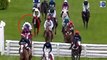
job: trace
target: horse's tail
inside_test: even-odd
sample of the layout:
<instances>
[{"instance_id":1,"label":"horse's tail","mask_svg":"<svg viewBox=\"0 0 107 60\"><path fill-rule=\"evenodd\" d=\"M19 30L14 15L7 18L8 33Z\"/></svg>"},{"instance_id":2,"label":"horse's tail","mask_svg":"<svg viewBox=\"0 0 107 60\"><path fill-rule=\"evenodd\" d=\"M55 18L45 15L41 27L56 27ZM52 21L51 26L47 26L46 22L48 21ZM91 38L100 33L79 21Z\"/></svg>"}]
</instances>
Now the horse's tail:
<instances>
[{"instance_id":1,"label":"horse's tail","mask_svg":"<svg viewBox=\"0 0 107 60\"><path fill-rule=\"evenodd\" d=\"M50 60L54 60L54 56L51 52L50 55Z\"/></svg>"}]
</instances>

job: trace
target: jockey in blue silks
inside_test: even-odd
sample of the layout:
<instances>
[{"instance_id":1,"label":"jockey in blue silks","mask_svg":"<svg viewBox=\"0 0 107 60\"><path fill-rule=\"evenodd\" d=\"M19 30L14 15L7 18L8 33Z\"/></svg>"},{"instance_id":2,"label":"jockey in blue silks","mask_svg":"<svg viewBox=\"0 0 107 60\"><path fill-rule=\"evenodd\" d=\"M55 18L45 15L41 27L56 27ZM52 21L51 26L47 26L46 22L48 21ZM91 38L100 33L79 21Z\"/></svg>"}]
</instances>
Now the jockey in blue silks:
<instances>
[{"instance_id":1,"label":"jockey in blue silks","mask_svg":"<svg viewBox=\"0 0 107 60\"><path fill-rule=\"evenodd\" d=\"M49 3L50 8L51 7L55 7L56 5L54 0L50 0Z\"/></svg>"},{"instance_id":2,"label":"jockey in blue silks","mask_svg":"<svg viewBox=\"0 0 107 60\"><path fill-rule=\"evenodd\" d=\"M42 60L44 56L45 58L47 53L49 55L48 59L50 57L50 53L52 55L51 51L52 53L52 46L50 42L49 41L45 41L47 42L43 45L43 55ZM47 60L47 58L45 59Z\"/></svg>"},{"instance_id":3,"label":"jockey in blue silks","mask_svg":"<svg viewBox=\"0 0 107 60\"><path fill-rule=\"evenodd\" d=\"M33 0L34 6L37 5L37 8L40 8L40 0Z\"/></svg>"},{"instance_id":4,"label":"jockey in blue silks","mask_svg":"<svg viewBox=\"0 0 107 60\"><path fill-rule=\"evenodd\" d=\"M48 53L49 51L49 54L52 50L52 46L51 43L47 41L44 45L43 47L43 51L45 54L45 50L49 49Z\"/></svg>"},{"instance_id":5,"label":"jockey in blue silks","mask_svg":"<svg viewBox=\"0 0 107 60\"><path fill-rule=\"evenodd\" d=\"M54 8L50 8L48 14L47 13L48 17L50 15L55 21L56 19L56 9Z\"/></svg>"}]
</instances>

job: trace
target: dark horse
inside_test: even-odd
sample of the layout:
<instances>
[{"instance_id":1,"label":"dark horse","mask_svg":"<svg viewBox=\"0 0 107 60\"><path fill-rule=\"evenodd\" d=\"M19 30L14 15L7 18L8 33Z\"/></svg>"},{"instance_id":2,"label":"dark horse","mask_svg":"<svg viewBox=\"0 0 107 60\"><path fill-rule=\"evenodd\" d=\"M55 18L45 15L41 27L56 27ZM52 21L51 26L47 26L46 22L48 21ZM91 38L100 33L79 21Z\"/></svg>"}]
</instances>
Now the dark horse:
<instances>
[{"instance_id":1,"label":"dark horse","mask_svg":"<svg viewBox=\"0 0 107 60\"><path fill-rule=\"evenodd\" d=\"M46 21L46 17L48 12L49 6L47 2L47 1L44 0L41 4L41 12L43 17L45 13L45 19Z\"/></svg>"},{"instance_id":2,"label":"dark horse","mask_svg":"<svg viewBox=\"0 0 107 60\"><path fill-rule=\"evenodd\" d=\"M23 47L20 46L19 50L20 56L20 60L31 60L32 56L32 52L28 49L25 47L26 42L25 44L24 42L20 45L23 45ZM22 49L22 53L21 51Z\"/></svg>"},{"instance_id":3,"label":"dark horse","mask_svg":"<svg viewBox=\"0 0 107 60\"><path fill-rule=\"evenodd\" d=\"M36 35L38 35L40 28L40 21L38 17L36 16L37 17L33 17L32 24L34 28L34 35L38 34ZM36 30L37 27L37 32Z\"/></svg>"},{"instance_id":4,"label":"dark horse","mask_svg":"<svg viewBox=\"0 0 107 60\"><path fill-rule=\"evenodd\" d=\"M52 42L53 36L52 32L49 30L49 26L47 26L45 32L44 33L45 41L49 41Z\"/></svg>"},{"instance_id":5,"label":"dark horse","mask_svg":"<svg viewBox=\"0 0 107 60\"><path fill-rule=\"evenodd\" d=\"M51 16L53 15L49 14L49 16L50 16L53 23L53 28L52 28L56 35L56 31L58 24L57 19Z\"/></svg>"},{"instance_id":6,"label":"dark horse","mask_svg":"<svg viewBox=\"0 0 107 60\"><path fill-rule=\"evenodd\" d=\"M82 11L82 17L83 23L85 28L88 28L88 24L90 16L90 12L86 9L86 12Z\"/></svg>"},{"instance_id":7,"label":"dark horse","mask_svg":"<svg viewBox=\"0 0 107 60\"><path fill-rule=\"evenodd\" d=\"M72 60L80 60L81 53L82 47L83 46L77 46L79 47L72 46Z\"/></svg>"},{"instance_id":8,"label":"dark horse","mask_svg":"<svg viewBox=\"0 0 107 60\"><path fill-rule=\"evenodd\" d=\"M71 28L67 27L64 32L64 39L65 43L71 43L73 41L74 33L74 29L70 30L70 29ZM73 25L72 28L74 28Z\"/></svg>"}]
</instances>

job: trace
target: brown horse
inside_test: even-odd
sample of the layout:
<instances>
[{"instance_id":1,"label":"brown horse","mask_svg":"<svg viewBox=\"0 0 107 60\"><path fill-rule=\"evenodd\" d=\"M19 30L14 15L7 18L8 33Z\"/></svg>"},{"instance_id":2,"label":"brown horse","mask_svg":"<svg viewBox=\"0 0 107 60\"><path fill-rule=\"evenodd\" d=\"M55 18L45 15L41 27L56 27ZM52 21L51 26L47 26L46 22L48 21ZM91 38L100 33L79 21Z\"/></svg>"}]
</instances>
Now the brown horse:
<instances>
[{"instance_id":1,"label":"brown horse","mask_svg":"<svg viewBox=\"0 0 107 60\"><path fill-rule=\"evenodd\" d=\"M41 3L41 8L40 6L42 16L46 15L45 16L45 20L46 20L47 12L48 14L49 5L47 1L45 0Z\"/></svg>"},{"instance_id":2,"label":"brown horse","mask_svg":"<svg viewBox=\"0 0 107 60\"><path fill-rule=\"evenodd\" d=\"M19 50L20 56L20 60L31 60L32 56L32 52L24 46L26 45L24 44L22 45L21 45ZM22 51L21 52L21 50L22 50Z\"/></svg>"},{"instance_id":3,"label":"brown horse","mask_svg":"<svg viewBox=\"0 0 107 60\"><path fill-rule=\"evenodd\" d=\"M49 30L49 26L47 26L45 32L44 33L45 41L52 41L53 37L52 31Z\"/></svg>"},{"instance_id":4,"label":"brown horse","mask_svg":"<svg viewBox=\"0 0 107 60\"><path fill-rule=\"evenodd\" d=\"M73 29L72 30L67 26L64 30L64 39L65 43L71 43L73 41L74 31L74 27L72 26Z\"/></svg>"},{"instance_id":5,"label":"brown horse","mask_svg":"<svg viewBox=\"0 0 107 60\"><path fill-rule=\"evenodd\" d=\"M38 34L36 35L38 35L40 28L40 19L36 16L37 17L33 17L32 26L33 24L34 30L34 35ZM36 31L36 29L37 29L37 30Z\"/></svg>"}]
</instances>

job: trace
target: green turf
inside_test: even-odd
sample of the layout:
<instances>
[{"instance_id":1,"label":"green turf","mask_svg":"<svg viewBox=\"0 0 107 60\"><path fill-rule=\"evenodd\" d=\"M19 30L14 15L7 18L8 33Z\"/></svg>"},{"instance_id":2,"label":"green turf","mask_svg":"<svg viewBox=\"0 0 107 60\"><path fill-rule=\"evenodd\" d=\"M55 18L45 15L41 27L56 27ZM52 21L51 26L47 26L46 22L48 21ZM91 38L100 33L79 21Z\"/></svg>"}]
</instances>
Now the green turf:
<instances>
[{"instance_id":1,"label":"green turf","mask_svg":"<svg viewBox=\"0 0 107 60\"><path fill-rule=\"evenodd\" d=\"M99 5L99 1L101 0L89 0L90 5L90 9L91 15L89 23L89 28L87 30L83 28L83 25L81 17L82 5L83 0L69 0L70 9L69 10L70 15L70 19L74 22L75 28L79 30L82 38L82 43L91 43L91 44L95 43L102 44L106 44L107 42L107 31L106 33L107 27L107 23L105 22L107 22L106 18L107 14L107 8L100 8ZM10 5L9 3L9 8L6 10L0 10L0 20L2 19L6 22L5 33L5 41L6 39L15 40L20 40L20 33L18 31L18 22L23 15L28 14L32 14L32 9L33 3L32 5L32 0L11 0ZM57 42L63 42L63 37L61 31L62 23L61 25L62 21L60 17L60 13L62 5L63 0L55 0L56 2L57 15L57 19L59 24L58 23L57 35L54 36L54 40L52 41ZM42 16L41 19L42 20L40 32L38 36L34 37L33 38L34 41L44 41L43 34L44 29L43 26L44 20ZM12 60L16 59L18 60L18 57L12 57L10 55L8 59L6 56L2 56L2 59L1 56L0 55L0 60L3 59L1 60ZM32 17L25 17L24 20L21 21L21 27L22 25L25 21L27 21L31 22ZM93 59L84 58L84 59L81 60L106 60L104 59ZM60 58L57 59L60 60ZM69 58L67 59L69 60Z\"/></svg>"}]
</instances>

